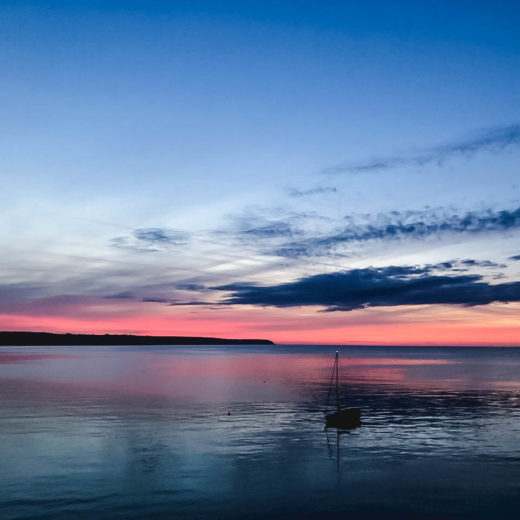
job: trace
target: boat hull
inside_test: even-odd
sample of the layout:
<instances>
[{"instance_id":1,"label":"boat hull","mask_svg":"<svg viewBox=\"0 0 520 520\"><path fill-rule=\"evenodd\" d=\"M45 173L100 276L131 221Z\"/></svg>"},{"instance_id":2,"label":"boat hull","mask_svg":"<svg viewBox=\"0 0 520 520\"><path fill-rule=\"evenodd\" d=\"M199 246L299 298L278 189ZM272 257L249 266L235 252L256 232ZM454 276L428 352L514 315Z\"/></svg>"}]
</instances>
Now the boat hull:
<instances>
[{"instance_id":1,"label":"boat hull","mask_svg":"<svg viewBox=\"0 0 520 520\"><path fill-rule=\"evenodd\" d=\"M361 424L361 408L345 408L335 413L326 415L326 427L335 428L355 428Z\"/></svg>"}]
</instances>

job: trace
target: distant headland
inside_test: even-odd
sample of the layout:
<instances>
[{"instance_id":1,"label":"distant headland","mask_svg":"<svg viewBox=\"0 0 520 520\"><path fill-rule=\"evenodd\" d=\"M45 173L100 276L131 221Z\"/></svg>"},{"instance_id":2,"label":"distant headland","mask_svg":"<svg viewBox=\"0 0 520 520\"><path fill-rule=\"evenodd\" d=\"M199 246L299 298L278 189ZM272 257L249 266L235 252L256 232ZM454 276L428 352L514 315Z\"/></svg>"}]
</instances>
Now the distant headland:
<instances>
[{"instance_id":1,"label":"distant headland","mask_svg":"<svg viewBox=\"0 0 520 520\"><path fill-rule=\"evenodd\" d=\"M156 336L117 334L58 334L42 332L34 332L0 331L0 346L74 346L81 345L88 346L99 345L103 346L114 345L275 345L272 341L264 339L227 339L208 337L174 336Z\"/></svg>"}]
</instances>

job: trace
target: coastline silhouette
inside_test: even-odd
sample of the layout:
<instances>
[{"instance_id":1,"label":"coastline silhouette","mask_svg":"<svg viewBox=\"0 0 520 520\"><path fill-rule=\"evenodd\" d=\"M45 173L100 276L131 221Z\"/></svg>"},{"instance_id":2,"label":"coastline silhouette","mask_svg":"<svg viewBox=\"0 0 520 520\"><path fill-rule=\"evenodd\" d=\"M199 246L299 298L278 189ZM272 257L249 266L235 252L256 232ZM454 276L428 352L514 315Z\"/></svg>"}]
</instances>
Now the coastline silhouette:
<instances>
[{"instance_id":1,"label":"coastline silhouette","mask_svg":"<svg viewBox=\"0 0 520 520\"><path fill-rule=\"evenodd\" d=\"M265 339L231 339L208 337L176 336L159 336L116 334L74 334L70 333L62 334L43 332L33 332L1 331L0 336L0 346L73 346L81 345L88 346L101 345L105 346L112 345L275 345L272 341Z\"/></svg>"}]
</instances>

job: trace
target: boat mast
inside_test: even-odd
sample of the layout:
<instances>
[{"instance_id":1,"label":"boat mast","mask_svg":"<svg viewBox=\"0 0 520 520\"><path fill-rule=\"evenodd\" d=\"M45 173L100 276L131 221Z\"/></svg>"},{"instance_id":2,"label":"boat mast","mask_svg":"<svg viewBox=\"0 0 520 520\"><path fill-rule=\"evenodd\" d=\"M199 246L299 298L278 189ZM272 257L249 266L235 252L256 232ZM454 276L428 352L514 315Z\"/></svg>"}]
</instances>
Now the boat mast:
<instances>
[{"instance_id":1,"label":"boat mast","mask_svg":"<svg viewBox=\"0 0 520 520\"><path fill-rule=\"evenodd\" d=\"M339 402L339 351L336 351L335 365L336 371L336 402L337 412L338 414L340 409Z\"/></svg>"}]
</instances>

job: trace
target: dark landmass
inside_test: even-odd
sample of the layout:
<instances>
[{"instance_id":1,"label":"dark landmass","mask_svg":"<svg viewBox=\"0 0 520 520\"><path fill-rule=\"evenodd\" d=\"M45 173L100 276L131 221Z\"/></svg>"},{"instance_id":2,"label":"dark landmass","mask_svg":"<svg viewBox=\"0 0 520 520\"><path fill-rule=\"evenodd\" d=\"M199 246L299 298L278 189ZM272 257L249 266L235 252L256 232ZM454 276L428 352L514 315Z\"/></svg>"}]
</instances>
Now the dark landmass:
<instances>
[{"instance_id":1,"label":"dark landmass","mask_svg":"<svg viewBox=\"0 0 520 520\"><path fill-rule=\"evenodd\" d=\"M109 345L242 345L273 345L273 341L261 339L226 339L207 337L161 336L116 335L108 334L101 335L87 334L59 334L40 332L0 332L0 346L44 346Z\"/></svg>"}]
</instances>

